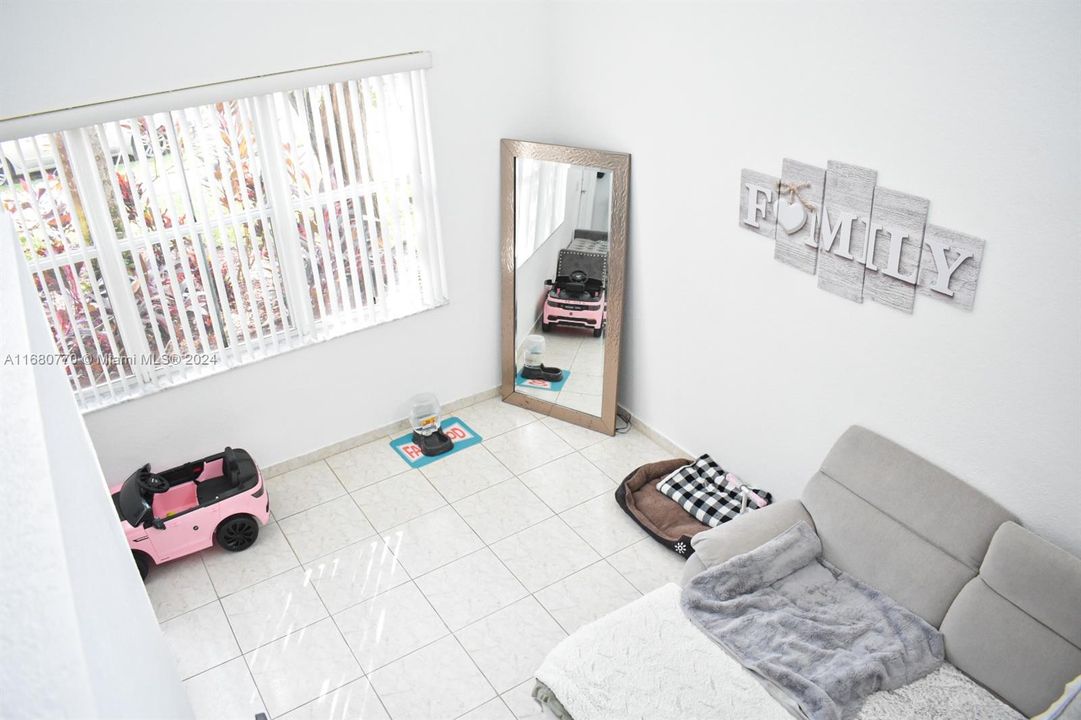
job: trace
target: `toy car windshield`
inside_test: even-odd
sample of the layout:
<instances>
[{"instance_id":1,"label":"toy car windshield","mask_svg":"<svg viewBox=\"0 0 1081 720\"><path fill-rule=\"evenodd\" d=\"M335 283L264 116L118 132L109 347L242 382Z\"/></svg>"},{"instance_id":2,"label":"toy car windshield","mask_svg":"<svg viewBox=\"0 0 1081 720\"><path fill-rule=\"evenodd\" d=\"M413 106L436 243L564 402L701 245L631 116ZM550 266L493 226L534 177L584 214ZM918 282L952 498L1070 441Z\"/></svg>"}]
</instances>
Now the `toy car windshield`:
<instances>
[{"instance_id":1,"label":"toy car windshield","mask_svg":"<svg viewBox=\"0 0 1081 720\"><path fill-rule=\"evenodd\" d=\"M558 295L568 297L581 296L587 294L596 294L604 289L601 280L594 278L583 278L579 275L563 276L557 276L551 284Z\"/></svg>"},{"instance_id":2,"label":"toy car windshield","mask_svg":"<svg viewBox=\"0 0 1081 720\"><path fill-rule=\"evenodd\" d=\"M137 527L151 517L151 505L145 496L139 482L140 478L149 472L145 466L135 471L124 483L120 491L117 495L115 503L120 517L133 527Z\"/></svg>"}]
</instances>

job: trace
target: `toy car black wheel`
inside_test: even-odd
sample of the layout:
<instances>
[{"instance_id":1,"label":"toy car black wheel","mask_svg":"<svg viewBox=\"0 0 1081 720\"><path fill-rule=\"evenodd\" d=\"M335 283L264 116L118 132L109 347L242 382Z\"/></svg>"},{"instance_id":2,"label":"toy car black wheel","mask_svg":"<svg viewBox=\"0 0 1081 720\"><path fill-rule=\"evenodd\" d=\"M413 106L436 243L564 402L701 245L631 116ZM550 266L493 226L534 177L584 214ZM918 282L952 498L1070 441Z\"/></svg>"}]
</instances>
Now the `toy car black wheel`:
<instances>
[{"instance_id":1,"label":"toy car black wheel","mask_svg":"<svg viewBox=\"0 0 1081 720\"><path fill-rule=\"evenodd\" d=\"M601 336L603 328L600 327L593 330L593 337L598 338Z\"/></svg>"},{"instance_id":2,"label":"toy car black wheel","mask_svg":"<svg viewBox=\"0 0 1081 720\"><path fill-rule=\"evenodd\" d=\"M249 515L237 515L226 519L219 524L215 533L217 544L224 549L231 552L238 552L248 549L257 539L259 532L258 522Z\"/></svg>"},{"instance_id":3,"label":"toy car black wheel","mask_svg":"<svg viewBox=\"0 0 1081 720\"><path fill-rule=\"evenodd\" d=\"M138 551L133 551L132 553L136 565L139 571L141 578L145 580L149 572L151 562L149 557L145 553Z\"/></svg>"},{"instance_id":4,"label":"toy car black wheel","mask_svg":"<svg viewBox=\"0 0 1081 720\"><path fill-rule=\"evenodd\" d=\"M550 323L547 323L543 321L542 320L541 327L542 332L546 333L550 331L552 326Z\"/></svg>"}]
</instances>

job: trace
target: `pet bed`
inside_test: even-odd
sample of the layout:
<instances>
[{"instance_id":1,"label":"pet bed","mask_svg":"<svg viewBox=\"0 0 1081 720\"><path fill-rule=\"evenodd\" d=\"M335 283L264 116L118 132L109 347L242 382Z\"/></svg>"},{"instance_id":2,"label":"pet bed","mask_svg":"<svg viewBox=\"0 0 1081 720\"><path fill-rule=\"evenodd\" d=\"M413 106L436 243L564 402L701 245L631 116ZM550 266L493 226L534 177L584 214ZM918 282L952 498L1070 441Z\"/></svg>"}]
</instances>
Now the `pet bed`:
<instances>
[{"instance_id":1,"label":"pet bed","mask_svg":"<svg viewBox=\"0 0 1081 720\"><path fill-rule=\"evenodd\" d=\"M618 487L615 494L617 503L627 514L655 540L681 556L688 557L694 552L690 542L691 538L698 533L707 530L709 526L697 520L676 502L659 491L656 486L659 480L692 461L685 459L673 459L643 465L630 474Z\"/></svg>"}]
</instances>

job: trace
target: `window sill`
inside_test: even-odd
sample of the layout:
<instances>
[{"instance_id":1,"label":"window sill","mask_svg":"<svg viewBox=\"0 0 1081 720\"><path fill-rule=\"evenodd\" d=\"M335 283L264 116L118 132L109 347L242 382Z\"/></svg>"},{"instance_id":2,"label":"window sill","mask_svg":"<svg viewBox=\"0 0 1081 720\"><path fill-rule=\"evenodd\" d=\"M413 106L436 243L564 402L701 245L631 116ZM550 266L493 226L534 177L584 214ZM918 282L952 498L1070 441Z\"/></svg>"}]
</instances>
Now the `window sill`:
<instances>
[{"instance_id":1,"label":"window sill","mask_svg":"<svg viewBox=\"0 0 1081 720\"><path fill-rule=\"evenodd\" d=\"M367 325L353 326L337 329L332 328L324 330L310 337L293 339L285 346L279 346L276 350L248 359L241 363L230 365L217 365L207 371L194 373L155 385L142 385L133 390L119 389L115 398L109 398L79 409L84 417L167 391L178 388L293 352L310 348L345 337L401 321L423 313L439 309L449 304L449 299L445 298L434 304L393 314Z\"/></svg>"}]
</instances>

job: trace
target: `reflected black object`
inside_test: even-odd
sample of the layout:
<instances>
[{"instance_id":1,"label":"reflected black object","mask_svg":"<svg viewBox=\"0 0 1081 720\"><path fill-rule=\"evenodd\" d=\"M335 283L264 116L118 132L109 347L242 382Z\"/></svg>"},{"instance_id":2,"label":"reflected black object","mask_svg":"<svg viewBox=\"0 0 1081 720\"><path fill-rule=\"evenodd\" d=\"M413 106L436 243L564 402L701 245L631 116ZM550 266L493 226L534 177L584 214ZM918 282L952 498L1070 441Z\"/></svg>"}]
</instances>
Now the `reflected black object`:
<instances>
[{"instance_id":1,"label":"reflected black object","mask_svg":"<svg viewBox=\"0 0 1081 720\"><path fill-rule=\"evenodd\" d=\"M538 366L524 366L521 372L521 376L525 379L530 380L541 380L551 382L560 382L563 378L563 372L561 368L549 367L542 364Z\"/></svg>"}]
</instances>

